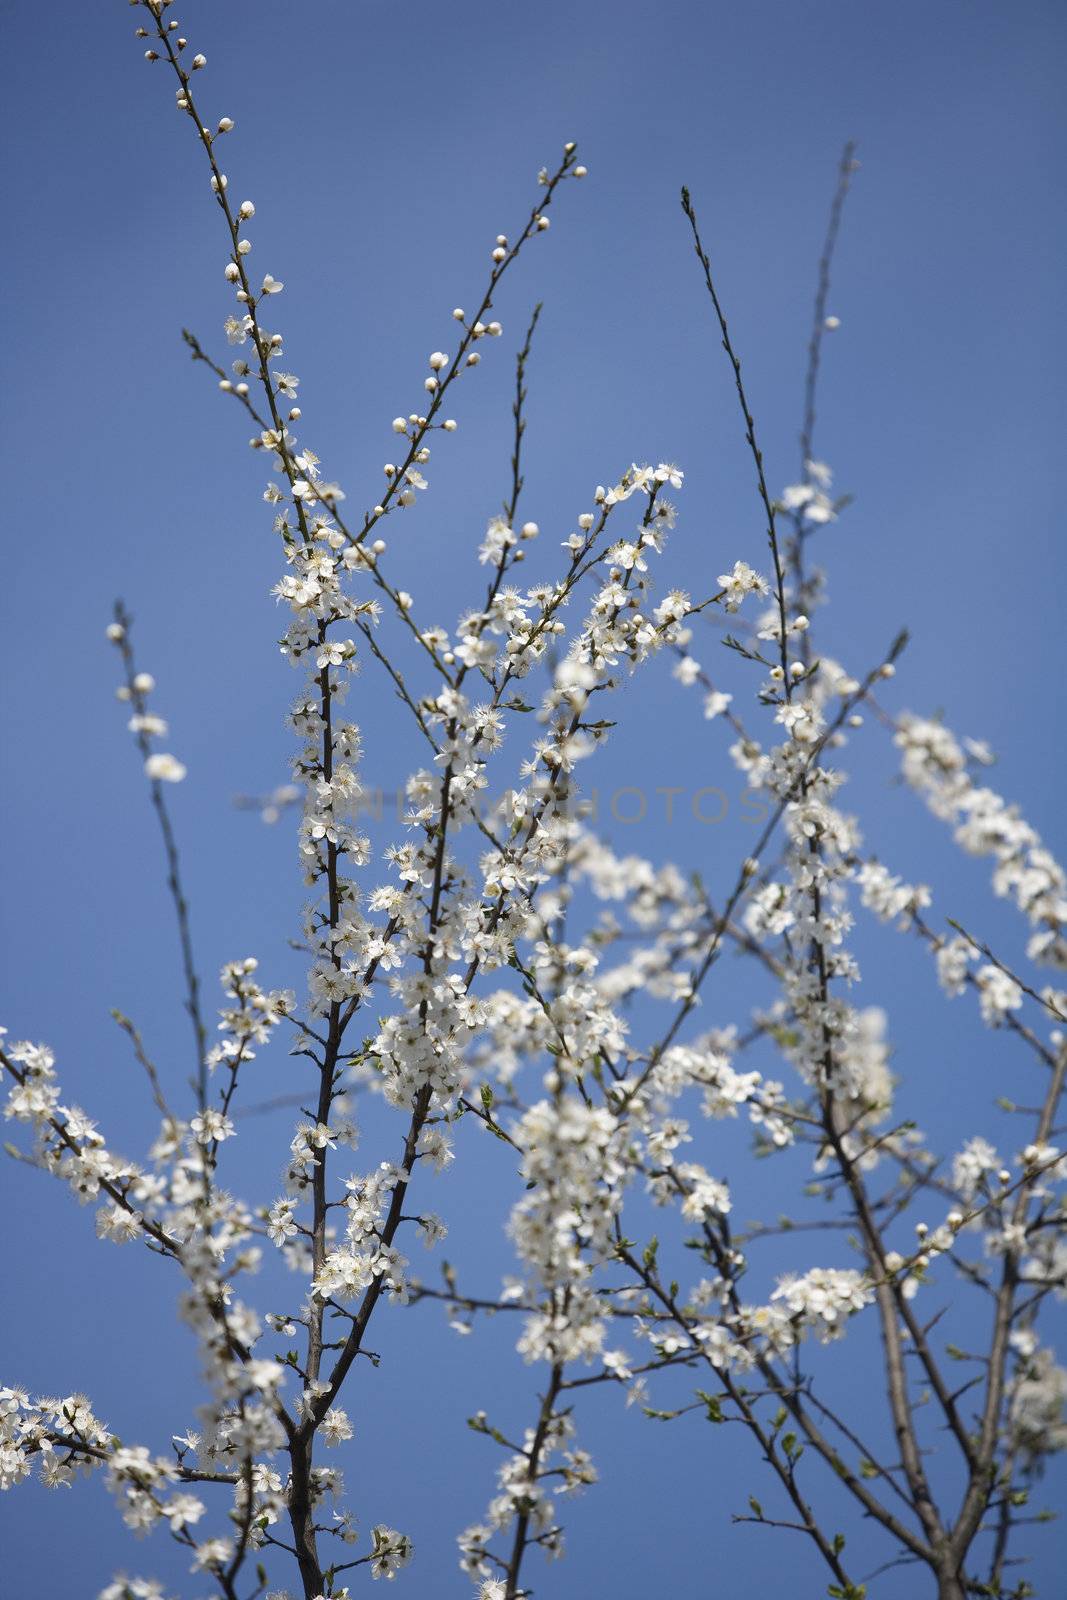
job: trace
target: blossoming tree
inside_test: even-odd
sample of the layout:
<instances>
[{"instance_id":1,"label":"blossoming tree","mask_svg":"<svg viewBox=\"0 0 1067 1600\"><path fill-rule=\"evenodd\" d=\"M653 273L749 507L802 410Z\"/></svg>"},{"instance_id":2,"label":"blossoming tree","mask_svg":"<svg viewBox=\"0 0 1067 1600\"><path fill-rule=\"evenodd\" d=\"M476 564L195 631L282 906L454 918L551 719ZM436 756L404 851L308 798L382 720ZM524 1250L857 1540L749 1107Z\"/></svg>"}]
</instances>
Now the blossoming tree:
<instances>
[{"instance_id":1,"label":"blossoming tree","mask_svg":"<svg viewBox=\"0 0 1067 1600\"><path fill-rule=\"evenodd\" d=\"M209 116L200 94L206 61L183 38L170 0L134 0L147 60L168 71L210 179L225 252L231 368L187 335L191 352L252 426L284 569L274 592L290 614L282 648L302 678L292 710L293 782L271 799L272 812L298 811L298 850L313 897L302 926L307 995L262 987L254 958L227 963L215 1043L200 985L167 787L185 779L120 605L108 629L164 845L197 1066L188 1101L121 1015L160 1112L159 1137L141 1160L127 1160L63 1090L47 1044L3 1040L8 1115L33 1130L31 1158L95 1206L100 1238L146 1248L172 1276L202 1360L205 1402L168 1450L117 1439L86 1398L0 1389L0 1487L37 1472L52 1487L100 1470L132 1531L163 1530L186 1549L198 1594L340 1597L409 1566L409 1536L383 1523L366 1532L323 1448L353 1439L346 1399L381 1303L441 1300L464 1328L512 1312L519 1355L540 1374L538 1402L517 1439L482 1412L470 1424L504 1451L496 1494L459 1536L460 1565L480 1600L515 1600L536 1582L535 1557L562 1551L561 1505L597 1475L577 1436L584 1390L605 1385L661 1423L695 1412L709 1452L750 1434L767 1483L741 1520L795 1532L813 1547L838 1600L880 1592L868 1558L837 1531L840 1506L852 1502L895 1562L914 1564L922 1591L946 1600L1031 1593L1010 1571L1033 1477L1066 1439L1067 1377L1042 1335L1042 1315L1067 1278L1056 1123L1067 1065L1065 874L1023 816L982 781L983 753L931 718L891 713L879 700L905 639L848 669L817 649L822 574L810 559L819 531L846 511L814 449L816 391L834 246L855 162L845 149L818 278L798 483L771 489L742 373L689 193L681 196L710 319L733 375L767 543L758 570L739 554L708 592L661 588L655 577L684 477L674 464L634 465L592 492L535 583L525 579L540 530L520 513L526 372L538 314L517 351L510 492L480 545L481 590L452 630L431 623L391 575L386 537L428 489L423 468L499 324L491 315L501 285L583 169L573 143L539 177L534 205L516 234L497 236L473 313L456 308L449 351L434 350L412 411L395 419L384 491L356 514L298 434L297 386L272 323L280 281L251 269L253 202L232 200L220 153L235 123ZM584 808L580 772L614 730L609 706L634 674L659 655L732 732L731 758L766 811L750 852L710 889L701 873L611 850ZM847 943L854 912L866 912L926 946L946 994L970 999L1032 1082L1025 1111L1006 1103L1005 1155L979 1136L937 1153L895 1111L884 1015L852 998L860 973ZM934 924L931 893L865 853L856 823L838 807L842 750L872 714L899 746L903 778L1029 925L1025 961L1009 966L974 934ZM480 1124L526 1186L505 1225L518 1263L502 1287L412 1274L408 1239L436 1246L447 1227L433 1209L434 1174L463 1155ZM366 662L365 694L388 689L425 751L383 873L359 825L361 736L345 705L356 662ZM223 1185L247 1063L281 1036L292 1052L304 1111L279 1148L280 1192L245 1201ZM819 1219L732 1226L730 1191L713 1158L742 1124L753 1157L794 1161ZM843 1338L854 1318L875 1323L880 1338L861 1347L888 1426L827 1399L820 1346ZM748 959L766 983L751 1016L734 1018L714 979L727 949ZM356 1093L378 1093L394 1114L389 1147L356 1160ZM728 616L732 693L693 654L697 617ZM748 1298L745 1273L769 1237L797 1258L766 1298ZM257 1311L253 1275L275 1253L290 1269L280 1310ZM944 1299L970 1298L968 1351L944 1340L936 1315ZM160 1600L165 1588L151 1577L117 1577L100 1600ZM848 1265L823 1265L811 1243L829 1238ZM710 1143L694 1113L728 1127Z\"/></svg>"}]
</instances>

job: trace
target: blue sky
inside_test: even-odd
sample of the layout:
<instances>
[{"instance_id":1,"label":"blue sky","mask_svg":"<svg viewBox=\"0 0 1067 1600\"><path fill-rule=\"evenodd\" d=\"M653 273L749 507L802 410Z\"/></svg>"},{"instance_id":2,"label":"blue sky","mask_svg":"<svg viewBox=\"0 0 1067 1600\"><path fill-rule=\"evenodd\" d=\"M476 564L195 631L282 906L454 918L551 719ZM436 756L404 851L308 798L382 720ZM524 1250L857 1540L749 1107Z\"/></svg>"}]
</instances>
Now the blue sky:
<instances>
[{"instance_id":1,"label":"blue sky","mask_svg":"<svg viewBox=\"0 0 1067 1600\"><path fill-rule=\"evenodd\" d=\"M857 502L823 544L832 604L820 625L820 647L863 669L903 624L913 639L888 699L987 739L1000 757L995 779L1055 848L1062 845L1062 420L1064 412L1061 77L1067 15L1059 4L675 3L386 5L192 0L175 10L209 66L199 91L211 113L237 119L225 162L232 186L256 200L255 263L287 283L277 314L302 391L303 433L358 506L373 501L395 414L416 406L429 350L449 347L451 313L482 285L492 239L527 215L538 168L575 137L591 177L569 189L496 303L505 331L455 405L461 430L434 450L429 498L391 538L395 576L446 626L470 599L475 545L506 489L512 354L535 299L546 304L530 369L526 516L562 525L632 459L677 459L688 474L667 572L701 594L739 557L764 562L762 531L733 396L677 205L680 184L691 187L741 356L773 487L794 480L803 369L816 262L841 143L856 138L860 162L837 259L816 447ZM7 821L0 850L7 1025L54 1044L71 1091L134 1151L152 1122L107 1010L115 1004L140 1021L176 1081L189 1055L157 838L114 689L116 663L102 635L117 593L135 613L138 649L191 775L174 800L207 989L222 960L255 952L270 983L300 979L290 950L302 896L291 833L234 810L232 796L284 782L290 743L281 721L296 680L277 654L276 556L245 424L182 350L182 325L223 354L225 246L200 160L162 68L143 64L129 8L6 4L6 475L8 537L1 703ZM2 1332L5 1373L33 1389L85 1388L118 1431L162 1440L188 1423L195 1364L158 1265L92 1242L92 1221L35 1174L1 1169L14 1312ZM670 1592L727 1600L789 1571L815 1595L823 1580L805 1550L728 1521L762 1477L746 1443L647 1423L597 1397L582 1428L606 1480L569 1514L571 1557L534 1583L557 1600ZM351 1477L361 1518L412 1527L421 1555L413 1593L465 1595L451 1539L490 1497L495 1460L461 1419L487 1403L522 1426L537 1380L510 1360L507 1329L445 1343L432 1309L388 1315L389 1362L360 1390ZM857 935L873 1002L886 1005L909 1105L946 1145L987 1123L993 1093L1033 1093L1029 1061L940 999L922 953L885 933ZM604 794L623 784L722 785L733 803L721 826L660 819L613 830L618 844L695 864L721 886L747 836L725 743L661 669L639 681L596 781ZM939 914L959 916L1015 960L1024 942L1019 924L892 778L892 751L873 725L853 747L849 801L894 869L934 884ZM50 1591L93 1596L117 1565L183 1575L162 1539L134 1551L95 1485L57 1502L30 1488L0 1506L13 1593L38 1579L47 1538ZM436 1202L485 1288L507 1261L482 1197L491 1158L477 1151ZM355 693L371 784L397 785L413 750L369 666ZM697 654L740 695L748 683L708 633ZM706 1021L741 1020L734 981L708 993ZM1054 1536L1035 1539L1034 1581L1051 1581ZM269 1184L281 1158L259 1148L239 1158ZM906 1569L872 1590L882 1600L912 1593ZM287 1082L285 1057L264 1063L264 1092ZM839 1380L864 1393L862 1333L854 1362ZM741 1144L720 1158L744 1184Z\"/></svg>"}]
</instances>

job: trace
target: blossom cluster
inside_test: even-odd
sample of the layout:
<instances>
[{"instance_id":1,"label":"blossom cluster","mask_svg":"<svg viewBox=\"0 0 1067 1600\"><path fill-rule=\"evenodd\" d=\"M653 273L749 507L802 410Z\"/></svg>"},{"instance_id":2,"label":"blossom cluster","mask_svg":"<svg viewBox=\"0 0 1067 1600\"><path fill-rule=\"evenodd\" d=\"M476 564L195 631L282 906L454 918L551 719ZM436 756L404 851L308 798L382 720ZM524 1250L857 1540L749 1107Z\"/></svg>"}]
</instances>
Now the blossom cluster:
<instances>
[{"instance_id":1,"label":"blossom cluster","mask_svg":"<svg viewBox=\"0 0 1067 1600\"><path fill-rule=\"evenodd\" d=\"M867 1484L884 1478L910 1511L904 1549L933 1567L951 1539L931 1518L918 1413L930 1393L961 1453L980 1522L994 1493L1067 1444L1067 1378L1034 1328L1045 1299L1067 1288L1060 1187L1067 1163L1053 1140L1067 1062L1065 997L1034 986L973 940L929 928L932 893L867 853L858 821L842 806L843 756L894 673L903 638L856 669L815 652L812 623L826 592L809 540L840 520L829 467L805 454L802 479L771 500L740 373L687 193L683 201L737 385L767 524L769 564L723 554L715 592L701 597L661 580L685 474L673 461L633 461L591 488L550 540L521 507L524 371L537 316L517 357L511 494L500 512L477 511L480 600L446 625L395 580L385 529L428 499L435 435L454 435L456 394L505 331L493 312L503 276L539 234L562 183L586 176L569 142L519 231L492 235L485 288L438 338L361 513L299 435L301 378L289 371L274 309L284 283L252 268L254 202L232 203L219 151L235 122L203 118L196 103L206 57L190 53L167 0L139 0L148 61L167 64L205 160L226 240L228 370L188 342L250 424L282 567L271 592L284 618L278 648L300 677L291 706L292 770L263 811L297 810L295 850L310 897L299 929L307 993L260 987L255 957L227 962L215 1041L208 1043L166 787L186 776L133 658L130 618L120 607L109 629L164 841L198 1055L195 1105L171 1108L171 1074L121 1016L162 1120L146 1160L126 1160L61 1088L50 1049L27 1041L0 1044L9 1118L33 1129L35 1161L96 1207L101 1238L142 1244L181 1274L180 1313L196 1339L206 1398L168 1456L118 1441L81 1395L35 1399L15 1385L0 1391L0 1487L17 1484L37 1465L50 1487L101 1469L129 1528L168 1530L227 1600L246 1561L294 1557L304 1600L341 1600L349 1567L392 1581L414 1558L411 1537L377 1521L365 1554L346 1559L359 1538L338 1460L366 1448L366 1423L342 1404L381 1302L445 1301L451 1327L468 1334L481 1313L518 1312L516 1348L541 1387L535 1420L504 1432L479 1412L470 1425L507 1451L487 1513L459 1537L461 1567L483 1600L527 1593L526 1551L562 1552L561 1498L597 1481L592 1459L577 1443L570 1392L604 1383L661 1421L691 1410L744 1426L847 1600L860 1596L796 1482L800 1453L817 1454L864 1512L900 1540L901 1522ZM857 906L930 947L946 993L975 989L983 1018L1031 1050L1050 1071L1031 1138L1011 1157L977 1133L943 1169L912 1121L897 1121L890 1015L853 998L862 973L850 940ZM615 732L614 706L633 674L664 675L701 687L696 727L712 722L768 821L726 880L612 848L583 806L583 774ZM1067 967L1065 874L1019 812L971 776L982 747L962 747L941 724L877 709L903 752L903 774L1030 922L1029 961ZM484 1132L518 1188L506 1225L518 1264L496 1296L441 1262L442 1290L418 1277L411 1242L433 1249L449 1232L428 1191ZM814 1398L820 1346L840 1340L855 1317L878 1318L899 1467L852 1460L858 1439ZM380 857L359 825L364 733L346 711L360 670L390 692L419 749L398 833ZM252 1062L286 1036L300 1113L280 1143L272 1200L253 1206L222 1185ZM966 1424L913 1301L954 1270L998 1305L979 1428ZM760 1186L737 1172L737 1140L800 1182L802 1218L743 1222ZM697 657L697 618L730 618L723 642L750 675L748 701L717 686ZM823 1264L770 1271L759 1245L804 1229L836 1229ZM723 960L743 956L766 983L742 1022ZM117 1578L101 1600L158 1600L154 1579ZM677 1410L651 1404L697 1374L704 1388ZM390 1129L388 1150L355 1160L368 1123ZM269 1312L252 1303L259 1269L276 1297ZM381 1096L373 1117L355 1116L358 1095ZM817 302L816 339L835 322Z\"/></svg>"}]
</instances>

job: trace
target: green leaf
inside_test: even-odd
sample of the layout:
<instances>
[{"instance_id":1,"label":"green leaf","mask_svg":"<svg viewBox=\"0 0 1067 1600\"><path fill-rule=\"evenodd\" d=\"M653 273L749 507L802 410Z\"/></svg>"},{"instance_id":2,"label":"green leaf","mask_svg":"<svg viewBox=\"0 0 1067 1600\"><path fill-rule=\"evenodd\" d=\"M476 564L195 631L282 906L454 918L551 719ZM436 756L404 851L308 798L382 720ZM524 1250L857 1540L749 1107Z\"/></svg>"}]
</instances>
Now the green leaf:
<instances>
[{"instance_id":1,"label":"green leaf","mask_svg":"<svg viewBox=\"0 0 1067 1600\"><path fill-rule=\"evenodd\" d=\"M706 1420L712 1423L721 1423L725 1420L718 1397L698 1389L696 1393L698 1398L706 1408Z\"/></svg>"}]
</instances>

